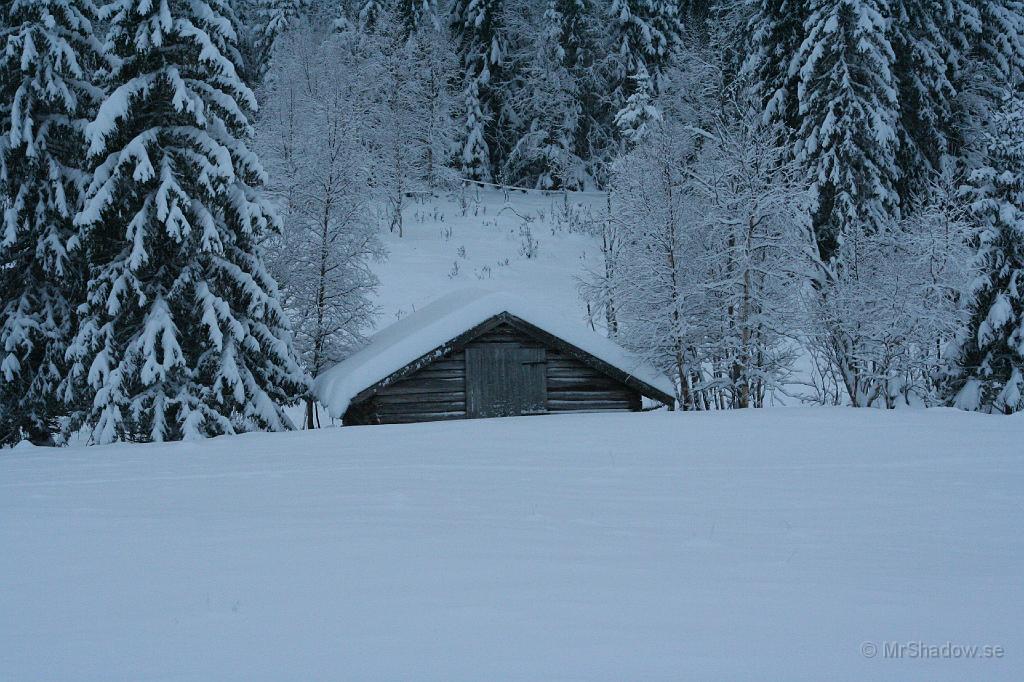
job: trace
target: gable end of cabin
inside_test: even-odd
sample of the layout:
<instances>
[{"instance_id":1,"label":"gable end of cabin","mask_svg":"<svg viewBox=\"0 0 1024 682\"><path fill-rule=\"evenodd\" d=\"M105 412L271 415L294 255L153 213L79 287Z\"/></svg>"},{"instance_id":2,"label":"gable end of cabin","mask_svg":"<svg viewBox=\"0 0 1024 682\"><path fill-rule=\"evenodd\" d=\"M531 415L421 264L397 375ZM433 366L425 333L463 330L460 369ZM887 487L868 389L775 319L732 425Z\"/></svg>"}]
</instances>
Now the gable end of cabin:
<instances>
[{"instance_id":1,"label":"gable end of cabin","mask_svg":"<svg viewBox=\"0 0 1024 682\"><path fill-rule=\"evenodd\" d=\"M343 417L343 425L389 424L528 414L607 411L640 411L643 394L639 387L613 374L621 373L555 337L506 313L494 317L413 362L357 395ZM663 394L651 398L665 401Z\"/></svg>"}]
</instances>

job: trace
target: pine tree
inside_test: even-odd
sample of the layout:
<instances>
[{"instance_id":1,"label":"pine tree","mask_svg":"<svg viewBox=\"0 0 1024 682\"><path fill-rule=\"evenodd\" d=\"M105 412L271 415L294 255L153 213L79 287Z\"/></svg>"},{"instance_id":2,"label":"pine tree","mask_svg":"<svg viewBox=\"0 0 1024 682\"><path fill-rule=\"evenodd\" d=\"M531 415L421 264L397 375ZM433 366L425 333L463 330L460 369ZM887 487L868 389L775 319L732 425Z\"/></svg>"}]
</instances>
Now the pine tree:
<instances>
[{"instance_id":1,"label":"pine tree","mask_svg":"<svg viewBox=\"0 0 1024 682\"><path fill-rule=\"evenodd\" d=\"M590 64L593 59L593 40L588 31L587 24L588 5L585 0L550 0L546 7L545 16L548 20L549 31L557 28L557 40L564 65L571 69L583 64Z\"/></svg>"},{"instance_id":2,"label":"pine tree","mask_svg":"<svg viewBox=\"0 0 1024 682\"><path fill-rule=\"evenodd\" d=\"M747 54L740 69L740 75L750 86L752 96L763 104L765 122L770 124L781 122L790 130L798 130L800 120L797 88L800 75L790 67L804 40L805 29L804 25L808 12L808 2L804 0L747 0L751 11L746 23L748 38Z\"/></svg>"},{"instance_id":3,"label":"pine tree","mask_svg":"<svg viewBox=\"0 0 1024 682\"><path fill-rule=\"evenodd\" d=\"M976 48L982 57L1006 82L1019 83L1024 72L1024 3L1020 0L967 0L973 7L973 12L964 11L962 18L974 32Z\"/></svg>"},{"instance_id":4,"label":"pine tree","mask_svg":"<svg viewBox=\"0 0 1024 682\"><path fill-rule=\"evenodd\" d=\"M956 16L965 10L958 0L897 0L892 3L892 46L895 54L894 73L898 88L899 110L897 160L901 176L897 186L904 208L912 211L914 204L928 201L928 189L942 172L943 160L958 153L964 144L960 138L964 112L957 99L961 86L963 56L969 49L969 37L958 24Z\"/></svg>"},{"instance_id":5,"label":"pine tree","mask_svg":"<svg viewBox=\"0 0 1024 682\"><path fill-rule=\"evenodd\" d=\"M260 23L263 27L263 33L270 43L283 33L315 3L310 0L255 0L257 16L261 19Z\"/></svg>"},{"instance_id":6,"label":"pine tree","mask_svg":"<svg viewBox=\"0 0 1024 682\"><path fill-rule=\"evenodd\" d=\"M485 137L485 128L487 121L487 117L484 112L484 105L480 96L480 82L476 79L470 79L466 86L464 97L464 119L461 135L462 142L461 147L460 163L461 167L468 178L486 181L491 177L490 169L489 150Z\"/></svg>"},{"instance_id":7,"label":"pine tree","mask_svg":"<svg viewBox=\"0 0 1024 682\"><path fill-rule=\"evenodd\" d=\"M458 41L463 70L464 94L462 135L460 141L462 170L469 178L486 181L491 179L496 160L503 156L497 148L499 118L503 107L501 82L505 48L502 36L502 0L457 0L453 7L451 18L452 33Z\"/></svg>"},{"instance_id":8,"label":"pine tree","mask_svg":"<svg viewBox=\"0 0 1024 682\"><path fill-rule=\"evenodd\" d=\"M674 51L678 47L683 27L678 16L678 6L675 0L611 0L608 11L612 21L611 31L614 43L612 47L617 64L617 76L613 87L612 98L616 105L616 112L624 107L635 90L638 75L643 71L648 75L654 93L659 92L661 81L670 63Z\"/></svg>"},{"instance_id":9,"label":"pine tree","mask_svg":"<svg viewBox=\"0 0 1024 682\"><path fill-rule=\"evenodd\" d=\"M404 31L404 38L419 30L430 29L436 30L440 28L441 24L438 13L436 0L397 0L395 11Z\"/></svg>"},{"instance_id":10,"label":"pine tree","mask_svg":"<svg viewBox=\"0 0 1024 682\"><path fill-rule=\"evenodd\" d=\"M417 143L422 153L423 174L427 187L433 190L452 187L457 176L452 166L452 157L455 147L456 130L453 111L455 99L453 88L458 79L459 63L447 27L438 20L421 22L410 38L413 64L421 85L422 99L421 105L424 113L425 123Z\"/></svg>"},{"instance_id":11,"label":"pine tree","mask_svg":"<svg viewBox=\"0 0 1024 682\"><path fill-rule=\"evenodd\" d=\"M275 46L281 35L316 4L316 0L236 0L237 10L237 47L241 58L237 65L238 72L242 79L254 91L261 86L270 67Z\"/></svg>"},{"instance_id":12,"label":"pine tree","mask_svg":"<svg viewBox=\"0 0 1024 682\"><path fill-rule=\"evenodd\" d=\"M1010 413L1024 410L1024 101L1018 93L1007 92L986 136L987 162L972 173L970 180L971 208L978 221L976 266L980 272L971 309L971 319L952 356L954 365L948 386L952 404L963 409Z\"/></svg>"},{"instance_id":13,"label":"pine tree","mask_svg":"<svg viewBox=\"0 0 1024 682\"><path fill-rule=\"evenodd\" d=\"M255 108L255 98L236 73L235 34L226 0L198 3L172 0L156 3L118 0L109 6L109 49L118 59L109 76L110 93L86 131L91 155L98 163L82 212L76 218L90 265L86 302L71 354L80 392L94 395L91 406L80 415L95 442L193 438L258 429L280 430L292 427L282 407L295 402L308 385L292 348L292 336L279 303L276 284L264 268L260 243L279 222L259 190L265 174L243 140L251 135L248 113Z\"/></svg>"},{"instance_id":14,"label":"pine tree","mask_svg":"<svg viewBox=\"0 0 1024 682\"><path fill-rule=\"evenodd\" d=\"M653 103L653 96L651 82L645 68L641 65L638 73L634 77L635 85L632 93L623 107L616 116L615 121L621 137L628 145L638 144L645 139L652 124L661 118L661 114Z\"/></svg>"},{"instance_id":15,"label":"pine tree","mask_svg":"<svg viewBox=\"0 0 1024 682\"><path fill-rule=\"evenodd\" d=\"M602 7L597 2L582 0L556 0L555 7L561 18L561 33L558 44L563 54L562 64L571 78L575 88L576 126L572 131L572 153L582 164L586 184L601 186L617 148L612 103L606 95L613 79L608 68L617 66L613 58L610 63L602 63L608 54L607 45L609 39Z\"/></svg>"},{"instance_id":16,"label":"pine tree","mask_svg":"<svg viewBox=\"0 0 1024 682\"><path fill-rule=\"evenodd\" d=\"M0 444L9 444L24 437L45 443L58 428L55 418L66 411L61 404L59 388L66 370L64 355L74 324L74 307L82 285L80 268L73 252L74 219L87 177L79 165L84 153L83 126L100 93L90 83L92 70L101 62L101 46L92 36L96 8L90 0L12 0L0 20L5 27L0 37L0 183L2 187L3 227L0 248Z\"/></svg>"},{"instance_id":17,"label":"pine tree","mask_svg":"<svg viewBox=\"0 0 1024 682\"><path fill-rule=\"evenodd\" d=\"M541 189L567 188L580 189L588 180L585 164L577 155L575 145L582 113L581 88L576 76L568 66L569 60L567 51L563 44L567 19L560 11L561 0L548 0L536 24L530 22L525 30L537 37L528 44L522 59L529 64L523 69L524 78L521 87L516 90L512 105L525 127L506 163L506 176L515 184L530 183Z\"/></svg>"},{"instance_id":18,"label":"pine tree","mask_svg":"<svg viewBox=\"0 0 1024 682\"><path fill-rule=\"evenodd\" d=\"M387 11L385 5L379 0L364 0L360 8L359 15L359 26L363 31L373 30L382 17Z\"/></svg>"},{"instance_id":19,"label":"pine tree","mask_svg":"<svg viewBox=\"0 0 1024 682\"><path fill-rule=\"evenodd\" d=\"M816 0L805 24L806 37L797 57L799 113L802 118L796 145L796 157L808 174L814 203L812 213L819 268L813 279L820 300L815 308L821 336L853 406L869 406L883 390L873 380L878 374L872 366L873 339L863 337L857 325L848 325L843 303L855 299L872 270L861 271L858 264L872 253L873 236L884 234L900 217L896 186L899 176L896 160L898 105L893 69L895 55L889 40L886 0Z\"/></svg>"},{"instance_id":20,"label":"pine tree","mask_svg":"<svg viewBox=\"0 0 1024 682\"><path fill-rule=\"evenodd\" d=\"M893 72L895 56L887 37L888 31L884 0L816 0L805 26L807 35L797 57L800 125L797 155L809 172L817 199L816 232L822 262L843 258L839 250L860 230L877 231L898 217L899 199L894 188L899 176L895 161L898 104Z\"/></svg>"}]
</instances>

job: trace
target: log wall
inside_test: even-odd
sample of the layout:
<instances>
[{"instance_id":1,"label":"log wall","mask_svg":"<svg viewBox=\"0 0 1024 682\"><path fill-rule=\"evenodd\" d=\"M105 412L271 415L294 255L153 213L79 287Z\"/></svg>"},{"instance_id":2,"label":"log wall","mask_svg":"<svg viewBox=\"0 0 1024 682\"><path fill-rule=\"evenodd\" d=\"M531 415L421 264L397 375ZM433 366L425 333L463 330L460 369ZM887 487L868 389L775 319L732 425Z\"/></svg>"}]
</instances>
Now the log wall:
<instances>
[{"instance_id":1,"label":"log wall","mask_svg":"<svg viewBox=\"0 0 1024 682\"><path fill-rule=\"evenodd\" d=\"M406 423L467 418L466 401L466 364L465 351L454 350L410 375L380 389L372 397L352 405L343 420L344 425ZM516 343L525 348L545 349L546 409L551 413L582 411L620 411L641 409L641 395L633 389L558 349L547 347L532 337L509 325L504 324L472 340L466 347L498 343Z\"/></svg>"},{"instance_id":2,"label":"log wall","mask_svg":"<svg viewBox=\"0 0 1024 682\"><path fill-rule=\"evenodd\" d=\"M641 394L603 373L564 353L550 348L547 355L547 412L598 411L640 411L642 403Z\"/></svg>"}]
</instances>

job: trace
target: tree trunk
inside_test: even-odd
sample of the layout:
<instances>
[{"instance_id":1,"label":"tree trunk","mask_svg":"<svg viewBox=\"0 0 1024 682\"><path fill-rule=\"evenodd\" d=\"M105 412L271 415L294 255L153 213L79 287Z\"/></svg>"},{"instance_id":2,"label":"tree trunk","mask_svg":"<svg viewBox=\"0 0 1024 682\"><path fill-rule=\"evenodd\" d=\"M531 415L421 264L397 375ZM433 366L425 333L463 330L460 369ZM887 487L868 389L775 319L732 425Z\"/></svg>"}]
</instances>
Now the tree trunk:
<instances>
[{"instance_id":1,"label":"tree trunk","mask_svg":"<svg viewBox=\"0 0 1024 682\"><path fill-rule=\"evenodd\" d=\"M314 399L310 397L306 399L306 402L305 429L310 430L316 428L314 421Z\"/></svg>"}]
</instances>

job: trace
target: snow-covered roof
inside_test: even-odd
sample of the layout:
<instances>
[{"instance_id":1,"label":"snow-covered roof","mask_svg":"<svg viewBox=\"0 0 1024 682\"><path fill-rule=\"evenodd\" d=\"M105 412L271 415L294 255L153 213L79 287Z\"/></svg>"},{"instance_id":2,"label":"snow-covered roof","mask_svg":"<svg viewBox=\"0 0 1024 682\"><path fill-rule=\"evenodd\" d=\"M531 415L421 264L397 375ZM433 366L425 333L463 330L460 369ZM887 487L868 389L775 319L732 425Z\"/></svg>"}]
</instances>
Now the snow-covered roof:
<instances>
[{"instance_id":1,"label":"snow-covered roof","mask_svg":"<svg viewBox=\"0 0 1024 682\"><path fill-rule=\"evenodd\" d=\"M652 368L612 341L578 324L568 322L537 305L508 294L479 289L463 289L445 296L376 333L364 348L319 376L314 383L314 393L332 417L339 418L345 413L354 397L417 359L434 351L438 351L454 338L497 315L508 313L554 336L668 395L674 395L674 387L665 375Z\"/></svg>"}]
</instances>

